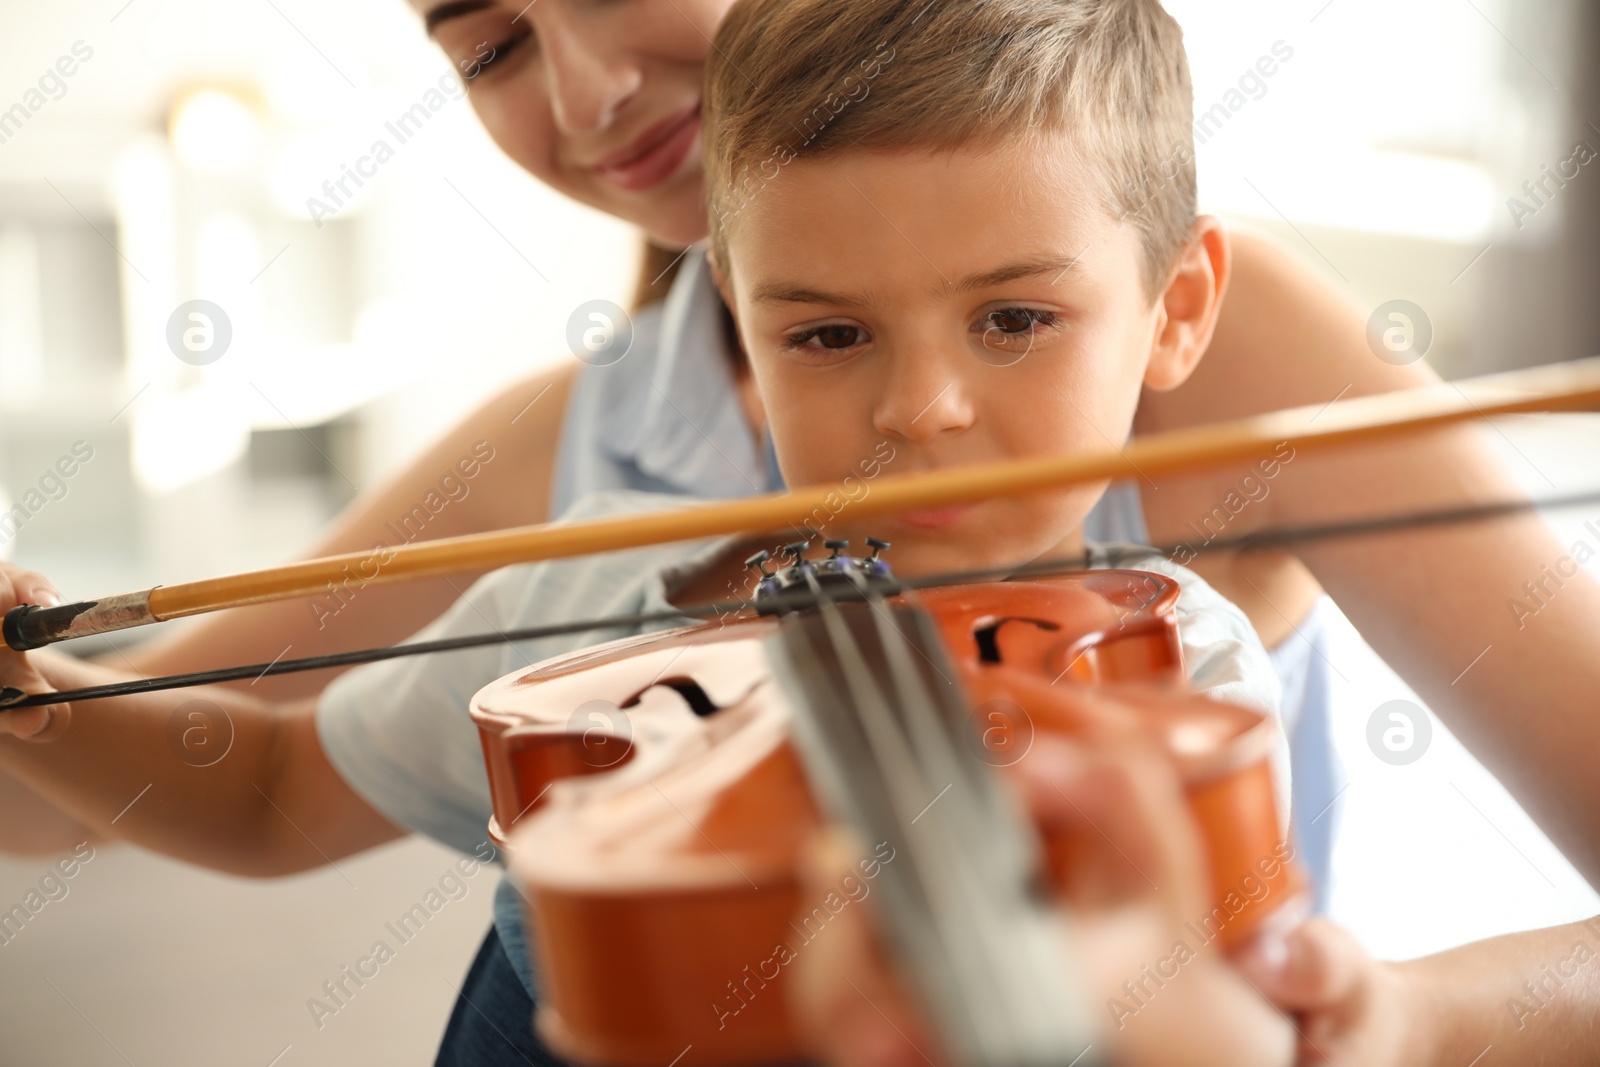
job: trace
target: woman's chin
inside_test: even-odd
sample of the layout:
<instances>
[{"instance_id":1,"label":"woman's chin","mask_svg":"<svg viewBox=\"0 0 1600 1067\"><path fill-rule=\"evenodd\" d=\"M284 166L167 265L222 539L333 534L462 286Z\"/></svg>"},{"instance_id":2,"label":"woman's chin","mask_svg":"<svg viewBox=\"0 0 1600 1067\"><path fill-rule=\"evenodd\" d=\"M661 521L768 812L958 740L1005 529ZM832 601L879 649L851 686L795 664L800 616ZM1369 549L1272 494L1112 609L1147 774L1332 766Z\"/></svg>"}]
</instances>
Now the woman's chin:
<instances>
[{"instance_id":1,"label":"woman's chin","mask_svg":"<svg viewBox=\"0 0 1600 1067\"><path fill-rule=\"evenodd\" d=\"M684 249L703 241L710 235L702 216L697 215L692 219L677 221L662 225L652 225L641 223L648 239L659 247L674 249Z\"/></svg>"},{"instance_id":2,"label":"woman's chin","mask_svg":"<svg viewBox=\"0 0 1600 1067\"><path fill-rule=\"evenodd\" d=\"M706 239L709 233L704 202L701 191L703 184L699 169L680 175L637 199L608 197L606 203L593 205L638 226L652 243L662 248L679 249L687 248Z\"/></svg>"}]
</instances>

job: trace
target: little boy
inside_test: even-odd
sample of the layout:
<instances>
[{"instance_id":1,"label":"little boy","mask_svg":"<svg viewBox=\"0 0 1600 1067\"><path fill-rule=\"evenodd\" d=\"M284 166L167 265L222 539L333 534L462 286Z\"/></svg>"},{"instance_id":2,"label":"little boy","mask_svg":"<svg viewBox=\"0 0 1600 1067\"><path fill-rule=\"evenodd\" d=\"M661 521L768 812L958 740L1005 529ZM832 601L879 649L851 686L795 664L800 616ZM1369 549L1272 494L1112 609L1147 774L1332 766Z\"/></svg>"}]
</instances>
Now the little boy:
<instances>
[{"instance_id":1,"label":"little boy","mask_svg":"<svg viewBox=\"0 0 1600 1067\"><path fill-rule=\"evenodd\" d=\"M1215 221L1196 217L1190 146L1190 99L1179 30L1155 3L1012 3L905 5L882 0L744 0L724 21L707 72L705 147L714 268L766 407L775 450L788 485L853 484L837 513L815 517L827 537L892 540L891 562L901 575L994 566L1083 550L1080 526L1099 489L1016 498L857 523L847 500L871 493L871 476L1107 445L1126 439L1140 389L1178 386L1204 352L1227 275L1226 241ZM513 624L537 605L538 618L571 618L710 600L747 585L744 542L654 549L534 568L485 583L452 612L460 629ZM1180 571L1186 590L1180 612L1192 682L1220 697L1272 707L1277 683L1246 621L1192 575ZM323 702L323 741L331 753L365 751L395 714L376 695L425 691L428 663L391 666L382 685L355 675L335 685ZM613 493L578 505L584 517L682 502ZM442 808L389 773L380 809ZM502 896L496 920L502 942L521 941L515 898ZM507 652L486 652L473 680L517 668ZM464 834L478 833L485 811L463 799ZM532 985L521 943L507 944L511 965ZM449 703L416 701L418 719ZM351 710L360 692L373 722ZM458 707L472 688L464 681L451 696ZM438 826L420 810L406 825ZM385 779L374 766L362 781Z\"/></svg>"},{"instance_id":2,"label":"little boy","mask_svg":"<svg viewBox=\"0 0 1600 1067\"><path fill-rule=\"evenodd\" d=\"M1188 76L1178 28L1155 0L903 4L889 0L746 0L722 24L707 74L705 140L714 268L766 406L777 457L788 485L861 482L862 470L907 473L988 460L1109 447L1126 439L1141 388L1172 389L1189 375L1208 343L1228 273L1227 241L1215 220L1196 217ZM228 690L206 693L235 724L232 756L200 771L170 758L163 739L174 711L194 694L157 694L81 706L54 744L36 746L0 737L0 764L92 826L153 780L148 797L116 828L123 836L198 863L261 876L305 869L417 830L470 853L483 844L490 805L478 741L465 707L473 692L499 676L563 651L620 635L613 631L371 665L343 676L315 704L275 708ZM502 570L483 579L421 637L611 615L718 598L743 581L743 542L665 546ZM1080 526L1100 486L858 522L846 502L820 531L830 538L886 537L897 574L1002 566L1084 550ZM533 979L516 894L503 885L492 932L466 981L439 1063L541 1062L528 1026ZM1194 684L1221 697L1273 710L1278 683L1245 617L1192 575L1153 557L1140 565L1178 574L1185 659ZM62 688L104 680L106 672L59 656L0 657L0 685ZM683 499L612 493L582 501L569 518L682 505Z\"/></svg>"}]
</instances>

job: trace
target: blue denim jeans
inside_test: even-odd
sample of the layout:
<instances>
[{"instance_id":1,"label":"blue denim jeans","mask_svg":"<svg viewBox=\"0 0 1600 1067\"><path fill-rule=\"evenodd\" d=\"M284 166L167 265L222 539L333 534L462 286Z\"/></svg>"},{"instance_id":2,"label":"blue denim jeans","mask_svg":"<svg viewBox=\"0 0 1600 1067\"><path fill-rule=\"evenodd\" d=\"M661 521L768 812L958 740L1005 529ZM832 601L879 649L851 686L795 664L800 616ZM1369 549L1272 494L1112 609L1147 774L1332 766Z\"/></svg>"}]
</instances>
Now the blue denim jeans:
<instances>
[{"instance_id":1,"label":"blue denim jeans","mask_svg":"<svg viewBox=\"0 0 1600 1067\"><path fill-rule=\"evenodd\" d=\"M514 970L492 925L464 980L435 1061L435 1067L567 1067L566 1061L560 1060L539 1041L532 1028L534 1005Z\"/></svg>"}]
</instances>

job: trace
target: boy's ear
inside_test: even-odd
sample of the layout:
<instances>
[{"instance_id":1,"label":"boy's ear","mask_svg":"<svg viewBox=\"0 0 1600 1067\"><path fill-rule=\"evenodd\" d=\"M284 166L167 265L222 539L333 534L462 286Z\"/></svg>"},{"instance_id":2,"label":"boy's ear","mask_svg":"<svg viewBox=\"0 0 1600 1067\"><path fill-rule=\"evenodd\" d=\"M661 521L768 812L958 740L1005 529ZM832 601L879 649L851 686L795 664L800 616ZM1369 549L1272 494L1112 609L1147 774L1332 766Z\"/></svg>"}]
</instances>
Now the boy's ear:
<instances>
[{"instance_id":1,"label":"boy's ear","mask_svg":"<svg viewBox=\"0 0 1600 1067\"><path fill-rule=\"evenodd\" d=\"M1227 235L1220 221L1213 216L1197 217L1188 241L1177 257L1158 301L1162 312L1143 383L1155 391L1175 389L1190 376L1210 344L1231 271L1231 253Z\"/></svg>"}]
</instances>

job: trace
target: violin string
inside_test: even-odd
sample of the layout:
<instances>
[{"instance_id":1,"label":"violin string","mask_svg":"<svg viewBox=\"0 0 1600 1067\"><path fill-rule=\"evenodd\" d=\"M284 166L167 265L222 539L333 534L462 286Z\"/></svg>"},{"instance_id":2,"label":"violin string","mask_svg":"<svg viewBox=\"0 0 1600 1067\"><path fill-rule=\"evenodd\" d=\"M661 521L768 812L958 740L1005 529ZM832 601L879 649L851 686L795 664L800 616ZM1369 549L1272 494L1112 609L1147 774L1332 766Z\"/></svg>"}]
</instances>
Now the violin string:
<instances>
[{"instance_id":1,"label":"violin string","mask_svg":"<svg viewBox=\"0 0 1600 1067\"><path fill-rule=\"evenodd\" d=\"M927 661L929 653L909 640L903 627L911 622L892 610L878 593L870 588L860 576L851 574L852 579L865 598L882 647L897 705L903 709L904 730L921 766L928 768L934 780L926 783L932 789L941 780L963 794L975 793L969 769L950 748L951 717L936 718L936 710L949 712L949 700L941 701L927 686L925 676L911 656L913 651ZM966 806L957 804L957 818L969 813ZM946 676L945 681L953 687L953 682Z\"/></svg>"},{"instance_id":2,"label":"violin string","mask_svg":"<svg viewBox=\"0 0 1600 1067\"><path fill-rule=\"evenodd\" d=\"M851 574L871 611L900 713L898 723L921 771L920 795L913 799L926 805L906 829L928 819L912 843L919 854L927 854L936 875L929 880L929 893L942 940L955 956L953 965L969 992L961 1001L971 1001L972 976L981 975L976 987L984 992L1005 990L1007 976L1016 972L989 953L976 952L974 943L1005 946L1005 940L994 926L980 880L1004 878L1002 826L993 820L985 827L982 816L994 814L983 801L983 792L965 772L953 747L948 716L938 715L948 702L937 702L910 653L913 647L903 628L910 620L890 610L879 595ZM1000 1048L1016 1035L1007 1018L1008 1001L1003 996L986 1004L966 1003L979 1048L991 1051L987 1062L1012 1060ZM950 916L961 916L962 922L952 927Z\"/></svg>"},{"instance_id":3,"label":"violin string","mask_svg":"<svg viewBox=\"0 0 1600 1067\"><path fill-rule=\"evenodd\" d=\"M911 695L906 707L907 722L921 726L936 757L929 769L946 768L952 789L938 816L965 828L960 836L939 838L953 847L948 860L969 890L956 915L968 917L967 939L973 953L993 966L983 991L989 993L993 1062L1023 1064L1074 1062L1091 1067L1082 1057L1091 1045L1087 1001L1064 965L1071 959L1070 947L1035 894L1043 858L1036 836L1018 828L1029 825L979 754L982 742L976 733L968 702L949 691L941 701L928 688L934 681L910 656L910 650L923 651L900 624L890 627L887 610L875 614L894 669L905 679L900 688ZM897 613L925 648L943 648L942 638L927 612ZM984 947L1001 945L1004 960ZM881 593L864 590L886 608Z\"/></svg>"},{"instance_id":4,"label":"violin string","mask_svg":"<svg viewBox=\"0 0 1600 1067\"><path fill-rule=\"evenodd\" d=\"M794 655L803 683L797 691L795 727L808 770L826 784L821 794L855 811L854 824L886 830L913 876L893 875L884 883L895 928L909 942L901 948L928 963L916 971L926 979L948 981L955 970L951 960L929 957L931 946L950 947L949 932L939 929L933 899L938 889L949 890L948 882L929 866L927 849L913 847L903 831L915 825L930 790L879 686L879 678L867 665L848 623L811 573L805 577L817 599L815 616L787 615L783 621L792 639L781 646ZM836 671L828 671L814 641L831 652ZM945 990L939 1000L960 1005L962 999ZM960 1044L970 1045L964 1030Z\"/></svg>"},{"instance_id":5,"label":"violin string","mask_svg":"<svg viewBox=\"0 0 1600 1067\"><path fill-rule=\"evenodd\" d=\"M1160 556L1174 563L1177 556L1256 551L1439 526L1462 525L1493 520L1535 511L1561 511L1600 503L1600 489L1565 496L1497 502L1453 508L1280 528L1202 541L1177 541L1148 545L1103 544L1072 556L1050 557L1019 565L952 572L921 578L897 578L897 582L906 589L933 588L944 585L1047 576L1069 570L1091 569L1097 562L1110 566Z\"/></svg>"},{"instance_id":6,"label":"violin string","mask_svg":"<svg viewBox=\"0 0 1600 1067\"><path fill-rule=\"evenodd\" d=\"M887 677L872 669L844 613L810 570L802 572L815 601L822 633L849 698L829 710L865 741L864 765L849 773L839 756L839 730L830 731L834 743L822 743L822 754L846 794L858 804L886 799L887 810L863 813L867 825L888 825L898 831L898 844L915 875L907 888L915 888L915 898L896 909L897 916L927 928L909 939L925 965L932 945L943 949L946 957L916 970L941 987L939 999L948 1008L962 1007L959 1031L947 1034L956 1047L975 1051L989 1046L984 1024L992 1021L992 1014L957 993L958 976L976 974L983 961L974 957L959 930L950 928L949 916L962 915L969 923L972 917L967 882L937 846L942 836L929 832L933 826L916 827L937 789L928 776L929 765L906 732L903 717L917 701L905 692L905 677L891 665ZM883 653L890 654L885 623L877 620ZM940 1013L947 1028L956 1022L947 1010ZM885 693L880 683L886 683L892 696Z\"/></svg>"},{"instance_id":7,"label":"violin string","mask_svg":"<svg viewBox=\"0 0 1600 1067\"><path fill-rule=\"evenodd\" d=\"M1001 1064L1058 1063L1085 1046L1083 1021L1060 1011L1078 993L1064 980L1061 957L1052 953L1055 942L1040 933L1048 922L1030 895L1039 855L1017 831L1018 821L971 746L971 724L964 703L939 690L934 675L954 686L936 661L943 640L925 613L913 605L893 606L860 573L845 571L862 603L856 617L872 623L887 671L862 675L860 685L877 689L881 673L895 711L882 719L900 751L912 759L914 792L899 795L898 832L914 861L932 928L945 955L947 1019L960 1011L966 1024L965 1042L974 1052L967 1062ZM874 795L886 780L882 768L868 765L869 780L852 782L858 794ZM828 598L820 610L841 619L843 612L808 574L814 592ZM860 644L854 628L831 627L830 633L856 647ZM856 705L862 714L885 713L881 698Z\"/></svg>"},{"instance_id":8,"label":"violin string","mask_svg":"<svg viewBox=\"0 0 1600 1067\"><path fill-rule=\"evenodd\" d=\"M821 587L815 575L807 570L805 577L816 604L830 651L838 664L850 704L857 708L873 761L884 774L897 807L911 802L918 783L915 772L917 762L900 737L896 736L889 701L880 688L875 673L868 667L863 654L839 608ZM902 819L909 818L911 813L900 811Z\"/></svg>"},{"instance_id":9,"label":"violin string","mask_svg":"<svg viewBox=\"0 0 1600 1067\"><path fill-rule=\"evenodd\" d=\"M978 569L896 580L906 590L975 582L1048 576L1099 564L1113 566L1158 555L1169 560L1181 555L1260 550L1424 528L1488 521L1533 511L1559 511L1600 503L1600 489L1556 497L1519 500L1262 531L1198 543L1178 541L1155 546L1107 545L1069 557L1054 557L1011 567ZM397 658L612 629L633 631L651 626L738 615L754 606L746 599L735 599L654 611L292 659L115 682L50 693L29 694L13 688L0 689L0 711L74 701L86 701L361 664ZM803 608L811 602L808 591L778 593L769 603L776 609Z\"/></svg>"},{"instance_id":10,"label":"violin string","mask_svg":"<svg viewBox=\"0 0 1600 1067\"><path fill-rule=\"evenodd\" d=\"M249 679L366 663L417 655L439 653L609 629L631 631L662 623L681 623L690 611L674 609L469 635L293 659L116 682L70 690L16 697L17 689L0 690L0 711L64 702L101 699ZM723 604L724 614L738 611L740 604Z\"/></svg>"}]
</instances>

